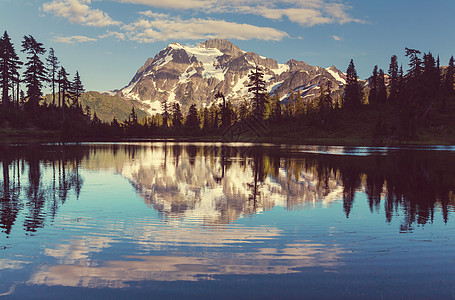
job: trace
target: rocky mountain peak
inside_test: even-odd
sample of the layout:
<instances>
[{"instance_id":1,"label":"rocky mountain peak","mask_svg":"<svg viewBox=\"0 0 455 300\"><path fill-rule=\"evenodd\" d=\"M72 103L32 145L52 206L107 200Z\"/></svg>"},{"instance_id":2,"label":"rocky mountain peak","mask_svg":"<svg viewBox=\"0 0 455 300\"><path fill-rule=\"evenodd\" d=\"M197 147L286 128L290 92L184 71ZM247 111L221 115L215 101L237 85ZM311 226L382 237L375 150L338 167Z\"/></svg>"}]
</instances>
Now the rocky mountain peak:
<instances>
[{"instance_id":1,"label":"rocky mountain peak","mask_svg":"<svg viewBox=\"0 0 455 300\"><path fill-rule=\"evenodd\" d=\"M267 91L271 95L278 95L285 104L291 93L300 92L306 101L310 101L319 94L319 87L330 81L334 90L340 89L345 83L345 75L333 66L327 69L315 66L311 66L305 62L292 59L285 64L279 64L276 60L264 57L252 52L243 51L238 47L227 40L219 39L210 39L196 46L184 46L178 43L172 43L156 55L153 59L149 58L132 79L129 85L118 91L118 95L127 100L134 100L141 104L149 114L161 113L162 101L179 102L184 113L191 104L195 104L200 108L209 106L214 103L216 93L221 91L234 105L250 98L248 90L249 74L257 65L264 70Z\"/></svg>"},{"instance_id":2,"label":"rocky mountain peak","mask_svg":"<svg viewBox=\"0 0 455 300\"><path fill-rule=\"evenodd\" d=\"M219 50L223 53L234 57L237 57L243 54L243 51L238 47L229 41L225 39L209 39L199 45L200 46L207 48L214 48Z\"/></svg>"}]
</instances>

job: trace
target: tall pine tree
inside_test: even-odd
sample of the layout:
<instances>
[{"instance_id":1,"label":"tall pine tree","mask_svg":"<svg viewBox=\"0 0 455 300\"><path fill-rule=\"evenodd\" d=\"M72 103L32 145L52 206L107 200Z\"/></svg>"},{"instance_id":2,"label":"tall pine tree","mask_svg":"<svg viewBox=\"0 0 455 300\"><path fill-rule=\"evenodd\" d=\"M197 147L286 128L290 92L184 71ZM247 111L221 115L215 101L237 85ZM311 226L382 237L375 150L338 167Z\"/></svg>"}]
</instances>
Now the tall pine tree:
<instances>
[{"instance_id":1,"label":"tall pine tree","mask_svg":"<svg viewBox=\"0 0 455 300\"><path fill-rule=\"evenodd\" d=\"M79 99L84 92L85 90L83 85L79 74L77 70L71 85L71 92L73 100L73 104L77 109L79 106Z\"/></svg>"},{"instance_id":2,"label":"tall pine tree","mask_svg":"<svg viewBox=\"0 0 455 300\"><path fill-rule=\"evenodd\" d=\"M389 93L388 100L390 102L394 102L397 100L398 94L398 72L399 72L397 56L393 55L391 58L391 60L388 73L390 77Z\"/></svg>"},{"instance_id":3,"label":"tall pine tree","mask_svg":"<svg viewBox=\"0 0 455 300\"><path fill-rule=\"evenodd\" d=\"M47 61L48 69L49 81L51 85L52 89L52 103L54 107L55 105L55 88L57 81L57 77L59 69L59 61L57 57L55 56L55 52L53 48L49 48L49 54L46 60Z\"/></svg>"},{"instance_id":4,"label":"tall pine tree","mask_svg":"<svg viewBox=\"0 0 455 300\"><path fill-rule=\"evenodd\" d=\"M455 63L454 58L455 57L451 56L446 72L445 76L444 83L446 94L450 96L454 94L454 81L455 67Z\"/></svg>"},{"instance_id":5,"label":"tall pine tree","mask_svg":"<svg viewBox=\"0 0 455 300\"><path fill-rule=\"evenodd\" d=\"M26 84L27 89L28 105L30 109L34 110L38 107L42 94L42 89L43 85L47 80L47 74L45 66L40 56L45 54L46 51L42 43L37 42L33 36L29 35L30 36L24 36L22 43L22 52L26 53L27 55L26 69L24 73L24 80L23 80Z\"/></svg>"},{"instance_id":6,"label":"tall pine tree","mask_svg":"<svg viewBox=\"0 0 455 300\"><path fill-rule=\"evenodd\" d=\"M0 39L0 86L2 89L2 105L5 107L9 106L10 102L9 94L8 93L10 86L14 86L14 82L18 84L19 74L18 70L19 70L22 63L16 53L13 45L9 36L5 30L3 35ZM14 88L13 93L14 95Z\"/></svg>"},{"instance_id":7,"label":"tall pine tree","mask_svg":"<svg viewBox=\"0 0 455 300\"><path fill-rule=\"evenodd\" d=\"M170 118L169 107L169 105L166 98L162 101L162 119L163 123L162 126L167 128L168 126L168 122Z\"/></svg>"},{"instance_id":8,"label":"tall pine tree","mask_svg":"<svg viewBox=\"0 0 455 300\"><path fill-rule=\"evenodd\" d=\"M199 120L198 113L197 109L196 104L192 104L189 108L188 114L186 119L185 126L186 126L192 129L199 129Z\"/></svg>"},{"instance_id":9,"label":"tall pine tree","mask_svg":"<svg viewBox=\"0 0 455 300\"><path fill-rule=\"evenodd\" d=\"M266 96L265 98L266 86L265 88L266 83L263 78L264 74L261 68L256 65L255 70L251 72L248 76L250 81L248 85L248 91L253 93L252 101L253 113L259 120L264 119L265 110L265 106Z\"/></svg>"},{"instance_id":10,"label":"tall pine tree","mask_svg":"<svg viewBox=\"0 0 455 300\"><path fill-rule=\"evenodd\" d=\"M369 95L369 99L368 99L370 104L373 105L377 104L378 88L378 66L376 65L375 64L372 75L370 79L369 85L370 85Z\"/></svg>"},{"instance_id":11,"label":"tall pine tree","mask_svg":"<svg viewBox=\"0 0 455 300\"><path fill-rule=\"evenodd\" d=\"M181 112L180 105L178 102L174 102L173 104L172 111L172 125L177 128L181 127L183 122L183 116Z\"/></svg>"},{"instance_id":12,"label":"tall pine tree","mask_svg":"<svg viewBox=\"0 0 455 300\"><path fill-rule=\"evenodd\" d=\"M378 81L377 100L378 103L385 103L387 99L387 94L385 82L385 75L383 70L381 69L379 70Z\"/></svg>"},{"instance_id":13,"label":"tall pine tree","mask_svg":"<svg viewBox=\"0 0 455 300\"><path fill-rule=\"evenodd\" d=\"M440 80L440 76L439 67L437 67L437 64L433 56L431 52L424 54L423 59L423 66L422 77L424 92L424 97L427 99L436 97L439 93Z\"/></svg>"},{"instance_id":14,"label":"tall pine tree","mask_svg":"<svg viewBox=\"0 0 455 300\"><path fill-rule=\"evenodd\" d=\"M350 63L347 70L347 76L345 90L343 99L345 107L351 109L356 109L360 107L362 102L362 89L359 84L355 67L353 60L351 59Z\"/></svg>"},{"instance_id":15,"label":"tall pine tree","mask_svg":"<svg viewBox=\"0 0 455 300\"><path fill-rule=\"evenodd\" d=\"M70 98L71 87L71 83L68 79L68 77L69 73L67 73L64 67L61 67L59 71L58 77L59 79L58 84L59 82L59 94L60 92L62 102L61 105L62 108L65 108L67 99Z\"/></svg>"}]
</instances>

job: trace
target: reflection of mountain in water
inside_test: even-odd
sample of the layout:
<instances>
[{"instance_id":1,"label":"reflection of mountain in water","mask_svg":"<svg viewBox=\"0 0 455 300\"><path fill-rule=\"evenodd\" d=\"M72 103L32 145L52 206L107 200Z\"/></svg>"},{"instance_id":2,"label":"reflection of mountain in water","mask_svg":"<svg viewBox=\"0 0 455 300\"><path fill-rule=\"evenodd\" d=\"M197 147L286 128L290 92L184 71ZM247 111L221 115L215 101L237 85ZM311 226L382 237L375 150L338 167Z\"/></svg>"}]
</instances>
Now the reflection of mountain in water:
<instances>
[{"instance_id":1,"label":"reflection of mountain in water","mask_svg":"<svg viewBox=\"0 0 455 300\"><path fill-rule=\"evenodd\" d=\"M171 144L163 147L150 148L139 153L136 159L124 165L119 172L130 180L139 193L148 204L163 214L167 219L180 218L203 218L204 222L210 224L227 223L236 219L242 215L247 215L269 210L278 205L292 209L299 205L313 205L324 200L329 200L325 197L331 192L341 195L342 189L336 176L327 177L324 187L318 186L318 179L311 170L303 170L300 159L289 162L279 157L267 156L259 151L251 156L242 156L237 154L234 148L225 147L219 148L214 148L191 145L184 146ZM287 171L292 166L299 170L296 174L292 174Z\"/></svg>"},{"instance_id":2,"label":"reflection of mountain in water","mask_svg":"<svg viewBox=\"0 0 455 300\"><path fill-rule=\"evenodd\" d=\"M353 208L356 193L360 190L365 192L371 212L380 212L382 201L386 219L390 222L394 214L404 216L402 230L412 229L412 223L423 224L433 220L435 210L440 210L445 221L447 222L450 209L455 203L454 189L455 185L455 172L451 167L455 162L455 154L451 152L431 151L391 150L387 155L375 154L362 156L350 155L327 155L281 150L276 147L235 148L226 146L212 147L204 144L157 144L152 147L125 148L116 152L131 158L122 165L116 165L117 171L129 179L139 193L148 204L163 214L167 220L177 218L202 218L206 224L222 224L235 220L241 216L268 210L277 205L285 207L289 210L317 205L325 205L337 200L342 200L345 214L348 218Z\"/></svg>"},{"instance_id":3,"label":"reflection of mountain in water","mask_svg":"<svg viewBox=\"0 0 455 300\"><path fill-rule=\"evenodd\" d=\"M78 197L83 181L79 169L94 170L101 169L119 173L129 180L147 204L159 211L165 220L185 219L202 220L206 225L225 224L234 221L243 215L250 215L281 206L289 210L329 204L337 200L342 201L345 214L348 218L355 207L354 201L362 201L358 191L363 191L372 212L379 212L383 210L387 221L399 215L402 220L402 230L411 230L414 224L425 224L432 221L437 211L447 223L450 211L454 211L455 201L455 153L446 151L426 151L394 150L389 152L362 156L350 155L332 155L302 152L296 147L288 148L268 146L242 147L232 147L209 144L149 143L132 144L47 145L22 147L16 146L3 146L0 156L2 167L0 193L0 226L8 236L14 224L22 223L25 231L33 232L55 217L59 206L65 202L71 190Z\"/></svg>"}]
</instances>

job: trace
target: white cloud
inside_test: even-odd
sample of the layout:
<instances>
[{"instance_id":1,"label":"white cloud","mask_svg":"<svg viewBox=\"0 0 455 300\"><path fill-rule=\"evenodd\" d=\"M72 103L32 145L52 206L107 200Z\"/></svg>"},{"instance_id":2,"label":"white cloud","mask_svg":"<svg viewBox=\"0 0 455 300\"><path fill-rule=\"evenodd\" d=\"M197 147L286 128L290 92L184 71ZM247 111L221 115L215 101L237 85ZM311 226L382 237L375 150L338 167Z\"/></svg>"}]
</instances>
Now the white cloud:
<instances>
[{"instance_id":1,"label":"white cloud","mask_svg":"<svg viewBox=\"0 0 455 300\"><path fill-rule=\"evenodd\" d=\"M124 24L114 20L106 13L98 9L91 8L92 0L50 0L42 5L42 10L68 20L73 23L78 23L87 26L103 27L113 25L121 26L120 30L114 31L108 31L98 38L114 37L120 40L131 40L144 43L173 40L197 40L217 37L229 39L248 40L252 39L267 40L280 40L289 35L285 32L271 27L262 27L251 24L243 24L226 20L203 17L194 17L190 19L185 19L159 11L149 10L137 12L141 18L129 24ZM350 22L363 22L362 20L356 19L349 14L350 6L343 4L342 0L264 0L260 1L252 0L113 0L118 2L145 5L159 9L189 10L194 15L201 14L205 16L222 14L231 14L256 15L273 20L287 20L303 27L310 27L325 24L342 24ZM336 40L342 40L337 36L331 36Z\"/></svg>"},{"instance_id":2,"label":"white cloud","mask_svg":"<svg viewBox=\"0 0 455 300\"><path fill-rule=\"evenodd\" d=\"M91 4L91 0L54 0L50 2L43 3L42 10L47 13L51 13L58 17L68 19L70 22L82 24L88 26L98 27L102 27L116 25L120 25L121 22L113 20L108 14L98 9L92 9L89 5Z\"/></svg>"},{"instance_id":3,"label":"white cloud","mask_svg":"<svg viewBox=\"0 0 455 300\"><path fill-rule=\"evenodd\" d=\"M147 5L153 7L159 8L201 11L205 13L222 13L245 14L259 15L267 19L280 20L285 18L304 27L333 23L342 24L350 22L364 23L362 20L351 17L348 12L352 8L348 5L330 0L265 0L261 1L251 0L169 0L116 0L121 2Z\"/></svg>"},{"instance_id":4,"label":"white cloud","mask_svg":"<svg viewBox=\"0 0 455 300\"><path fill-rule=\"evenodd\" d=\"M53 40L60 43L64 43L69 44L87 42L96 42L97 40L97 39L84 36L68 36L70 37L55 36Z\"/></svg>"},{"instance_id":5,"label":"white cloud","mask_svg":"<svg viewBox=\"0 0 455 300\"><path fill-rule=\"evenodd\" d=\"M156 13L150 10L146 10L148 11L142 11L138 13L140 14L150 18L159 18L161 19L166 18L170 18L170 15L168 14Z\"/></svg>"},{"instance_id":6,"label":"white cloud","mask_svg":"<svg viewBox=\"0 0 455 300\"><path fill-rule=\"evenodd\" d=\"M332 38L336 41L341 41L344 39L341 37L336 35L332 35Z\"/></svg>"},{"instance_id":7,"label":"white cloud","mask_svg":"<svg viewBox=\"0 0 455 300\"><path fill-rule=\"evenodd\" d=\"M117 1L125 3L139 4L162 8L181 9L196 9L207 8L207 6L214 6L217 2L213 0L117 0Z\"/></svg>"},{"instance_id":8,"label":"white cloud","mask_svg":"<svg viewBox=\"0 0 455 300\"><path fill-rule=\"evenodd\" d=\"M115 32L107 31L106 34L101 35L97 36L102 39L105 38L110 37L114 37L118 39L119 40L124 40L126 39L126 35L123 33L119 32Z\"/></svg>"},{"instance_id":9,"label":"white cloud","mask_svg":"<svg viewBox=\"0 0 455 300\"><path fill-rule=\"evenodd\" d=\"M266 40L280 40L288 35L284 32L273 28L256 26L247 24L242 24L224 21L225 20L199 19L194 18L187 20L183 20L179 18L169 19L164 19L159 18L152 20L146 20L142 19L130 24L123 26L122 29L126 31L129 39L144 43L159 41L176 40L188 40L207 39L216 37L219 38L245 40L255 39Z\"/></svg>"}]
</instances>

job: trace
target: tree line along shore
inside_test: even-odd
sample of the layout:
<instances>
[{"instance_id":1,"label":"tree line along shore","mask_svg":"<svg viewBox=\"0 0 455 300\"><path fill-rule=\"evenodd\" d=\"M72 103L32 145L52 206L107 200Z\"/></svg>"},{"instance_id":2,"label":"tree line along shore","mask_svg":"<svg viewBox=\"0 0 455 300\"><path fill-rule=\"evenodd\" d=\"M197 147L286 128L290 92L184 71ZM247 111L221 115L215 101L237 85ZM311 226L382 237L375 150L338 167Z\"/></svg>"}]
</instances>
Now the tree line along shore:
<instances>
[{"instance_id":1,"label":"tree line along shore","mask_svg":"<svg viewBox=\"0 0 455 300\"><path fill-rule=\"evenodd\" d=\"M250 72L248 86L249 98L234 104L219 91L215 95L218 104L198 108L196 104L192 104L187 112L183 112L178 102L162 101L162 113L151 116L145 114L133 106L127 118L121 121L114 117L111 121L101 120L89 106L83 107L80 100L85 91L79 72L75 72L73 79L69 79L70 75L60 63L52 47L48 50L31 35L22 37L21 50L26 56L25 61L21 61L6 30L0 40L0 87L1 91L0 122L0 137L27 137L62 139L77 139L170 138L210 140L226 139L226 133L234 126L244 129L242 139L258 141L365 144L404 143L455 144L455 98L454 79L455 69L453 56L449 59L448 66L441 66L439 57L435 58L431 52L421 54L420 50L405 48L405 54L409 61L405 72L396 55L391 57L387 72L375 65L371 76L365 82L358 79L353 59L349 64L346 73L346 83L340 92L329 84L319 87L320 94L309 100L304 98L300 91L291 92L289 98L282 100L279 95L268 95L263 70L258 66ZM259 123L264 130L258 131L246 125ZM47 86L52 90L51 94L43 97L43 89Z\"/></svg>"}]
</instances>

